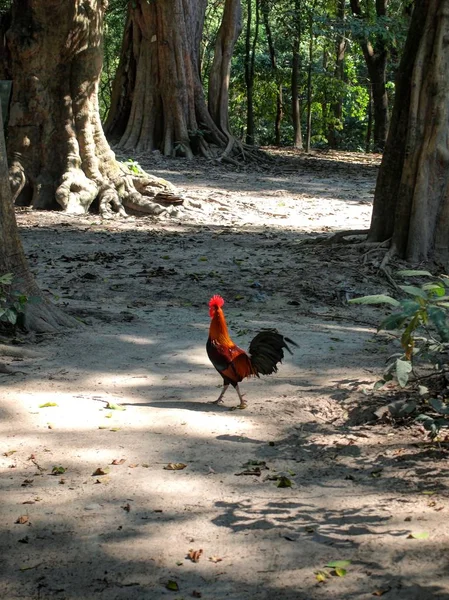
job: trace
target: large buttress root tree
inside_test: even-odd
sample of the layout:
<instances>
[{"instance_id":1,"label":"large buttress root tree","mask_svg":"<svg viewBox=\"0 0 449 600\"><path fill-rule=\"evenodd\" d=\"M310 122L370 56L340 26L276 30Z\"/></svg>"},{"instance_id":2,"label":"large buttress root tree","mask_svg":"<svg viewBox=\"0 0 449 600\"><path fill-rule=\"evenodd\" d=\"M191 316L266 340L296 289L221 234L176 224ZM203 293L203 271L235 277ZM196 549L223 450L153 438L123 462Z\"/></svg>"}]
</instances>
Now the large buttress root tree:
<instances>
[{"instance_id":1,"label":"large buttress root tree","mask_svg":"<svg viewBox=\"0 0 449 600\"><path fill-rule=\"evenodd\" d=\"M102 215L125 212L124 207L156 214L165 210L152 199L163 200L175 192L168 182L149 177L134 177L116 161L103 133L98 110L98 86L102 63L103 18L107 0L74 0L68 3L57 0L15 0L12 9L12 24L7 36L11 53L14 82L8 132L8 149L12 187L14 198L19 204L30 204L37 209L59 208L70 213L86 213L95 200Z\"/></svg>"},{"instance_id":2,"label":"large buttress root tree","mask_svg":"<svg viewBox=\"0 0 449 600\"><path fill-rule=\"evenodd\" d=\"M33 302L25 305L25 325L27 329L39 332L52 332L63 327L72 326L77 323L73 318L64 314L56 307L47 301L42 295L29 269L20 239L16 222L9 180L5 141L3 133L3 122L0 109L0 275L10 273L14 276L13 283L14 291L33 298Z\"/></svg>"},{"instance_id":3,"label":"large buttress root tree","mask_svg":"<svg viewBox=\"0 0 449 600\"><path fill-rule=\"evenodd\" d=\"M230 136L227 120L227 90L232 49L239 30L240 0L227 0L216 50L221 51L221 56L215 58L212 74L212 85L209 103L212 115L207 105L200 77L200 46L207 0L173 0L169 2L161 0L137 0L129 3L121 56L113 90L111 108L104 127L107 135L118 142L118 148L141 151L158 150L165 155L177 155L190 157L197 153L207 157L217 156L225 150L229 153Z\"/></svg>"},{"instance_id":4,"label":"large buttress root tree","mask_svg":"<svg viewBox=\"0 0 449 600\"><path fill-rule=\"evenodd\" d=\"M433 259L448 269L449 265L449 81L449 0L416 0L408 36L397 78L395 102L388 139L376 187L372 220L369 237L370 241L383 241L391 238L390 255L396 254L413 262L429 259Z\"/></svg>"}]
</instances>

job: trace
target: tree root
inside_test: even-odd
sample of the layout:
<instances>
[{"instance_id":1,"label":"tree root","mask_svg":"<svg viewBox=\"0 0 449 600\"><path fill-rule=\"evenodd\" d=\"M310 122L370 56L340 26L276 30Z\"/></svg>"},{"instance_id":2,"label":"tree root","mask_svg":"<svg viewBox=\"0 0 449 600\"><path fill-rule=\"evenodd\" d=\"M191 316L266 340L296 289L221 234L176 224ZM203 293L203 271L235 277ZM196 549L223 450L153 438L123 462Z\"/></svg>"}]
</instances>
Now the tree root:
<instances>
[{"instance_id":1,"label":"tree root","mask_svg":"<svg viewBox=\"0 0 449 600\"><path fill-rule=\"evenodd\" d=\"M25 313L24 325L26 329L38 333L47 333L54 334L62 329L80 327L80 322L69 315L63 312L57 307L46 300L42 298L42 302L30 303L26 306Z\"/></svg>"},{"instance_id":2,"label":"tree root","mask_svg":"<svg viewBox=\"0 0 449 600\"><path fill-rule=\"evenodd\" d=\"M352 243L347 240L343 239L347 237L367 236L369 232L369 229L365 229L363 230L350 230L340 231L330 236L316 237L303 240L299 245L329 245L341 243Z\"/></svg>"}]
</instances>

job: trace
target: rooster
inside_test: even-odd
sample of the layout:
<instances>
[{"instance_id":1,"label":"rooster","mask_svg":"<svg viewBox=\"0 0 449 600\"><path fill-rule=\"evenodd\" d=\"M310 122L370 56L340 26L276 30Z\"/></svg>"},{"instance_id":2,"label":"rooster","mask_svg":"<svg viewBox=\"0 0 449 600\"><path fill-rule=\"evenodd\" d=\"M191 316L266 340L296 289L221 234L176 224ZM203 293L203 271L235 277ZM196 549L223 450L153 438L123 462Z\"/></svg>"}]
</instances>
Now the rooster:
<instances>
[{"instance_id":1,"label":"rooster","mask_svg":"<svg viewBox=\"0 0 449 600\"><path fill-rule=\"evenodd\" d=\"M208 357L223 379L223 388L217 400L212 403L217 404L222 402L225 393L230 384L234 387L238 395L240 402L239 409L247 407L238 385L245 377L267 375L277 372L277 366L284 357L284 347L291 355L292 353L287 343L297 346L295 342L284 336L274 329L265 329L258 333L251 342L248 353L239 347L231 340L222 308L224 301L221 296L215 295L209 300L209 313L211 320L208 339L206 346Z\"/></svg>"}]
</instances>

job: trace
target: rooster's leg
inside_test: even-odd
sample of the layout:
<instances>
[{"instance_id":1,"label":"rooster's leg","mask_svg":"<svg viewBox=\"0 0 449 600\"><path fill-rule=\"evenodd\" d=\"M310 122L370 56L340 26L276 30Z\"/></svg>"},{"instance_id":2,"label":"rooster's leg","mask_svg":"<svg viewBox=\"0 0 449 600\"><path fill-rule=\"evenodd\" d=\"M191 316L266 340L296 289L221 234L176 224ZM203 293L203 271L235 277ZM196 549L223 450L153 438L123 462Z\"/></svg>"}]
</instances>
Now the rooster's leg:
<instances>
[{"instance_id":1,"label":"rooster's leg","mask_svg":"<svg viewBox=\"0 0 449 600\"><path fill-rule=\"evenodd\" d=\"M223 397L226 391L229 386L229 384L224 384L221 392L220 395L217 400L212 402L214 404L220 404L222 401L223 403Z\"/></svg>"},{"instance_id":2,"label":"rooster's leg","mask_svg":"<svg viewBox=\"0 0 449 600\"><path fill-rule=\"evenodd\" d=\"M247 407L247 404L244 399L244 394L241 394L238 384L235 387L236 390L240 400L240 404L238 408L243 409Z\"/></svg>"}]
</instances>

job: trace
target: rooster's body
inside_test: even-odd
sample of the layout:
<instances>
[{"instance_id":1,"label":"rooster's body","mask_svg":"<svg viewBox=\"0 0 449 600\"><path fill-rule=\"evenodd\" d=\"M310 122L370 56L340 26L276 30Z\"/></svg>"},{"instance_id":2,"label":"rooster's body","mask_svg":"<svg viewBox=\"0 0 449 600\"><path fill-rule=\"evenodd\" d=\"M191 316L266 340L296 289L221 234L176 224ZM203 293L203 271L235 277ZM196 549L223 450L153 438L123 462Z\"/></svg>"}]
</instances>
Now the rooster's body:
<instances>
[{"instance_id":1,"label":"rooster's body","mask_svg":"<svg viewBox=\"0 0 449 600\"><path fill-rule=\"evenodd\" d=\"M250 344L248 353L236 345L230 338L222 308L224 301L220 296L214 296L209 303L211 321L208 340L206 347L209 358L214 366L223 378L223 388L219 397L215 402L217 404L222 402L225 393L230 384L235 388L240 400L239 408L245 408L246 404L241 393L238 385L245 377L267 375L277 372L277 366L282 360L284 356L283 348L292 354L287 342L297 347L295 342L273 329L263 330L256 335Z\"/></svg>"}]
</instances>

